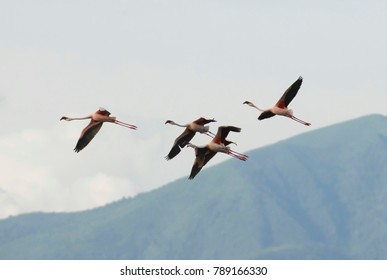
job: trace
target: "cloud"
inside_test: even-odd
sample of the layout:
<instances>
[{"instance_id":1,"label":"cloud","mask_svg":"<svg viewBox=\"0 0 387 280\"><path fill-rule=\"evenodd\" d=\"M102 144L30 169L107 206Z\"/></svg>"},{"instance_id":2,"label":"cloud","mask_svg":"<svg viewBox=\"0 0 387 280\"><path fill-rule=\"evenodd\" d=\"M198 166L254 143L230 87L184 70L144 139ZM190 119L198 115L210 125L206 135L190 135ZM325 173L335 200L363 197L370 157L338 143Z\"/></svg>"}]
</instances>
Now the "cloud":
<instances>
[{"instance_id":1,"label":"cloud","mask_svg":"<svg viewBox=\"0 0 387 280\"><path fill-rule=\"evenodd\" d=\"M103 173L99 173L91 177L81 178L75 182L72 186L68 188L68 195L67 199L73 201L72 210L67 206L67 211L80 210L100 206L112 201L118 200L125 196L126 197L132 196L140 191L129 179L130 178L114 177ZM68 204L69 200L65 203Z\"/></svg>"},{"instance_id":2,"label":"cloud","mask_svg":"<svg viewBox=\"0 0 387 280\"><path fill-rule=\"evenodd\" d=\"M48 170L43 167L37 167L26 164L14 158L11 158L7 156L2 156L0 160L0 167L2 171L2 175L0 178L0 186L2 190L1 194L0 217L4 217L8 215L20 213L33 210L38 210L43 204L46 209L51 205L51 201L42 200L42 195L45 196L45 192L50 190L47 187L51 187L55 188L56 183L49 174Z\"/></svg>"},{"instance_id":3,"label":"cloud","mask_svg":"<svg viewBox=\"0 0 387 280\"><path fill-rule=\"evenodd\" d=\"M22 163L7 157L0 158L0 167L3 171L0 180L0 218L22 213L38 211L77 211L97 207L124 197L136 195L140 190L127 178L108 175L102 172L96 174L92 176L80 177L75 179L61 180L57 180L57 176L52 171L52 169L46 166L33 166L27 163Z\"/></svg>"},{"instance_id":4,"label":"cloud","mask_svg":"<svg viewBox=\"0 0 387 280\"><path fill-rule=\"evenodd\" d=\"M64 148L69 141L66 136L62 138L62 130L64 135L71 135L66 130L72 131L71 128L61 127L63 129L39 130L26 129L2 137L0 143L0 152L2 156L0 160L0 168L2 172L0 179L0 218L22 213L36 211L74 211L87 209L99 206L121 198L134 195L141 191L124 172L110 172L108 167L105 173L99 163L94 161L89 162L91 157L96 158L96 156L88 155L81 159L73 150Z\"/></svg>"},{"instance_id":5,"label":"cloud","mask_svg":"<svg viewBox=\"0 0 387 280\"><path fill-rule=\"evenodd\" d=\"M6 175L0 179L0 184L2 187L0 194L0 218L22 213L38 211L44 211L48 212L59 211L78 211L97 207L124 197L132 196L140 191L130 182L129 178L122 178L110 176L103 173L99 173L94 176L82 178L64 185L63 182L57 181L44 167L32 167L13 162L9 159L2 159L0 162L0 167L9 166L5 169Z\"/></svg>"}]
</instances>

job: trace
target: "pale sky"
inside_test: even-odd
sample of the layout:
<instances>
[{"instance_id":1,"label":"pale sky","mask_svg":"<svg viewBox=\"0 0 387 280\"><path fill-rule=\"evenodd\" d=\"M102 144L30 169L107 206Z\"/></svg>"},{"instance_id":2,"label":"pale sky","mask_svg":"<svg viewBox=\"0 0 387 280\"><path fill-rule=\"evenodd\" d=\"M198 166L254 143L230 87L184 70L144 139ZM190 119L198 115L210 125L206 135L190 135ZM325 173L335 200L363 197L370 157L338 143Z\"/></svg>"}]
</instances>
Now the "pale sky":
<instances>
[{"instance_id":1,"label":"pale sky","mask_svg":"<svg viewBox=\"0 0 387 280\"><path fill-rule=\"evenodd\" d=\"M60 1L42 0L38 1L0 0L0 108L2 112L0 138L0 218L35 211L74 211L92 208L159 187L182 177L188 178L194 159L194 150L186 148L174 159L168 162L164 158L183 129L163 124L168 119L185 124L200 117L215 118L218 122L210 125L215 133L218 125L234 125L243 128L240 134L230 134L229 138L239 143L234 149L248 154L250 150L329 125L373 113L386 114L387 94L386 78L387 60L386 49L387 1L194 1L108 1L94 0ZM77 155L73 150L81 131L89 121L59 122L61 116L80 117L94 113L102 105L120 120L138 125L139 129L135 131L107 123L91 143ZM272 107L283 93L300 75L304 78L302 87L290 106L296 116L312 123L310 128L279 116L259 123L258 112L242 103L247 99L264 108ZM192 142L198 145L205 145L210 139L204 135L197 135ZM205 168L231 158L222 154L216 156Z\"/></svg>"}]
</instances>

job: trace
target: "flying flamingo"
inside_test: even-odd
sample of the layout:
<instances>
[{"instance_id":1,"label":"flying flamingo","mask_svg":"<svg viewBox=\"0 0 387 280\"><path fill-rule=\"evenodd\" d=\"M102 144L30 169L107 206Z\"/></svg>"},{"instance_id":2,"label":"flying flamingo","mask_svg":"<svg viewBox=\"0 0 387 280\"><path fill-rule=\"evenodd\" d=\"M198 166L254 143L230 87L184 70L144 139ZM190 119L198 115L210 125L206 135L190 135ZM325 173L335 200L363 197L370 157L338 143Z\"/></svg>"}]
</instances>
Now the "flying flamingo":
<instances>
[{"instance_id":1,"label":"flying flamingo","mask_svg":"<svg viewBox=\"0 0 387 280\"><path fill-rule=\"evenodd\" d=\"M204 167L208 161L214 157L217 152L225 153L238 159L243 161L247 160L248 156L231 150L228 146L229 144L234 143L226 139L226 138L230 131L236 132L240 132L242 129L234 126L219 126L217 133L213 140L203 147L198 147L190 143L186 145L195 149L195 160L190 174L189 179L193 179L200 171Z\"/></svg>"},{"instance_id":2,"label":"flying flamingo","mask_svg":"<svg viewBox=\"0 0 387 280\"><path fill-rule=\"evenodd\" d=\"M77 118L71 118L63 116L60 120L64 120L68 121L77 120L91 119L90 123L82 130L80 137L74 149L77 153L86 147L99 131L102 126L104 122L109 122L113 123L132 129L137 129L137 126L125 123L118 120L114 117L110 117L111 113L100 106L99 110L92 114L85 117Z\"/></svg>"},{"instance_id":3,"label":"flying flamingo","mask_svg":"<svg viewBox=\"0 0 387 280\"><path fill-rule=\"evenodd\" d=\"M307 126L310 126L311 124L295 117L293 114L292 110L287 108L288 104L293 100L302 84L303 78L300 76L284 93L275 105L275 106L267 110L263 110L259 108L249 101L246 101L242 104L246 104L262 112L258 119L261 120L272 117L275 115L280 115L288 117L298 122Z\"/></svg>"},{"instance_id":4,"label":"flying flamingo","mask_svg":"<svg viewBox=\"0 0 387 280\"><path fill-rule=\"evenodd\" d=\"M185 147L194 136L196 132L203 133L209 136L214 137L213 133L209 131L209 126L205 126L205 124L212 122L216 122L216 120L212 119L206 119L202 117L192 122L185 125L178 124L171 120L168 120L164 123L174 125L181 127L184 127L185 129L182 134L177 137L169 153L165 158L169 160L173 158L178 154L180 153L181 149L181 148Z\"/></svg>"}]
</instances>

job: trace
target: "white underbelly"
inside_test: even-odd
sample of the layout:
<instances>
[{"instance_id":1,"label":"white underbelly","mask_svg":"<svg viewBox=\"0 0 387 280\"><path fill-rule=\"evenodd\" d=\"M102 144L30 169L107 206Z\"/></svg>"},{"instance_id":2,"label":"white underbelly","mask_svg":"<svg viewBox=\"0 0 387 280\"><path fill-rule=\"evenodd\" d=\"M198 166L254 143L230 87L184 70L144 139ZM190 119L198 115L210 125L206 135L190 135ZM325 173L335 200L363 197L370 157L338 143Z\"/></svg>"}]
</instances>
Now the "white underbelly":
<instances>
[{"instance_id":1,"label":"white underbelly","mask_svg":"<svg viewBox=\"0 0 387 280\"><path fill-rule=\"evenodd\" d=\"M193 123L191 125L190 123L190 128L192 131L201 132L199 133L204 133L209 131L209 126L198 125L198 124Z\"/></svg>"},{"instance_id":2,"label":"white underbelly","mask_svg":"<svg viewBox=\"0 0 387 280\"><path fill-rule=\"evenodd\" d=\"M286 108L280 108L275 106L275 107L272 108L272 112L277 115L287 116L291 116L292 115L292 111Z\"/></svg>"},{"instance_id":3,"label":"white underbelly","mask_svg":"<svg viewBox=\"0 0 387 280\"><path fill-rule=\"evenodd\" d=\"M211 143L208 146L208 147L211 151L218 152L227 153L229 149L229 148L222 144L218 144L213 142L209 142Z\"/></svg>"}]
</instances>

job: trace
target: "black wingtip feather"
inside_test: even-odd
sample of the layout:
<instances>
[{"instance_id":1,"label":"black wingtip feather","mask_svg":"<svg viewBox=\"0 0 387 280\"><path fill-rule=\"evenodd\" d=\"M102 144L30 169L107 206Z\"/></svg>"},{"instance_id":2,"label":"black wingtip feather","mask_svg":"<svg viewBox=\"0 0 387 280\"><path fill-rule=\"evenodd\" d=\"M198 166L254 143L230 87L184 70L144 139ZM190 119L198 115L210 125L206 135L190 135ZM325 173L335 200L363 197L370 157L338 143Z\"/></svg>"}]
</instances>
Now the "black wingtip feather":
<instances>
[{"instance_id":1,"label":"black wingtip feather","mask_svg":"<svg viewBox=\"0 0 387 280\"><path fill-rule=\"evenodd\" d=\"M258 120L261 120L269 118L274 116L275 114L270 111L266 111L262 113L261 113L259 117L258 116Z\"/></svg>"}]
</instances>

